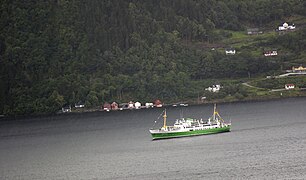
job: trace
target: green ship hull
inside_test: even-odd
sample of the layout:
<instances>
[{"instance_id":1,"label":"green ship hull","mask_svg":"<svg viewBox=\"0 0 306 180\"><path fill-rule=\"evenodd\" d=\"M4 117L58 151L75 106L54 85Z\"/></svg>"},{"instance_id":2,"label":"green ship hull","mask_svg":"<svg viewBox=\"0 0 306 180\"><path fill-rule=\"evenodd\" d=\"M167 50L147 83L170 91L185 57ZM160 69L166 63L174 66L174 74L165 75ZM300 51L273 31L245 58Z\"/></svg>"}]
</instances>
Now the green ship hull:
<instances>
[{"instance_id":1,"label":"green ship hull","mask_svg":"<svg viewBox=\"0 0 306 180\"><path fill-rule=\"evenodd\" d=\"M160 139L174 138L190 136L206 135L211 134L221 133L225 132L229 132L230 130L230 126L226 126L226 127L215 128L200 130L193 130L185 131L171 132L155 133L151 133L153 140Z\"/></svg>"}]
</instances>

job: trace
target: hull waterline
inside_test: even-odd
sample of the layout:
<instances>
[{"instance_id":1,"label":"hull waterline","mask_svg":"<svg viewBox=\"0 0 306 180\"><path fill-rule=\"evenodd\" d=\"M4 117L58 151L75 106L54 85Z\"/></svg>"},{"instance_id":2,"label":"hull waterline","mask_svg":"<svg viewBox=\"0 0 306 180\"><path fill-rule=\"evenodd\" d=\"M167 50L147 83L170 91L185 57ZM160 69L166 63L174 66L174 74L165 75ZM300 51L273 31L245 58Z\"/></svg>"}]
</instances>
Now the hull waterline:
<instances>
[{"instance_id":1,"label":"hull waterline","mask_svg":"<svg viewBox=\"0 0 306 180\"><path fill-rule=\"evenodd\" d=\"M162 139L176 138L183 137L193 136L206 135L219 133L230 132L230 126L225 127L219 128L214 128L202 130L194 130L179 132L167 132L155 133L151 133L153 140Z\"/></svg>"}]
</instances>

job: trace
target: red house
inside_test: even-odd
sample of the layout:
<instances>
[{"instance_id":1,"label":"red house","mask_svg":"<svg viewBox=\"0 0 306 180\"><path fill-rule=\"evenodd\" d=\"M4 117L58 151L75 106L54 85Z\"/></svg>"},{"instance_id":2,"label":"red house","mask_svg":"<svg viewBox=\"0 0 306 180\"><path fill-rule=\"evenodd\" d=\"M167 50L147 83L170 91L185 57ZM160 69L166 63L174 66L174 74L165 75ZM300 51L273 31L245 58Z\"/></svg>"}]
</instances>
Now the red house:
<instances>
[{"instance_id":1,"label":"red house","mask_svg":"<svg viewBox=\"0 0 306 180\"><path fill-rule=\"evenodd\" d=\"M158 107L162 107L162 102L158 99L154 101L154 106Z\"/></svg>"},{"instance_id":2,"label":"red house","mask_svg":"<svg viewBox=\"0 0 306 180\"><path fill-rule=\"evenodd\" d=\"M296 88L295 87L295 85L293 84L285 84L285 89L288 90Z\"/></svg>"}]
</instances>

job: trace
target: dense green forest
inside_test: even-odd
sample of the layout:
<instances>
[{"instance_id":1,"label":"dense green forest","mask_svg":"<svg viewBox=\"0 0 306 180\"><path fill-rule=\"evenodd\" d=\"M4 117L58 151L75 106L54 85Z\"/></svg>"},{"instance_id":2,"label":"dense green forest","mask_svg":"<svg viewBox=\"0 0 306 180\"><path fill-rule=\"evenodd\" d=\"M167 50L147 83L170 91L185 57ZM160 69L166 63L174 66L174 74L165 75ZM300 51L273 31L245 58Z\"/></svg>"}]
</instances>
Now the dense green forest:
<instances>
[{"instance_id":1,"label":"dense green forest","mask_svg":"<svg viewBox=\"0 0 306 180\"><path fill-rule=\"evenodd\" d=\"M161 0L140 1L136 0L61 0L29 1L1 0L0 6L0 114L28 114L56 112L65 104L73 104L80 101L84 101L87 107L96 107L107 101L127 102L131 100L145 102L159 98L163 101L178 101L182 99L194 98L201 94L205 87L212 79L221 80L231 78L247 78L251 76L259 76L279 71L285 66L289 67L288 60L300 64L295 60L301 58L301 53L306 47L306 30L301 30L280 36L273 36L250 46L238 47L241 52L234 56L226 56L224 51L213 51L209 48L203 48L210 44L217 44L223 40L232 37L234 33L244 31L249 27L268 27L274 29L287 18L294 16L306 16L306 1L300 0ZM276 58L272 61L267 61L260 55L247 52L252 48L271 47L282 49L288 54L295 54L288 59L281 56Z\"/></svg>"}]
</instances>

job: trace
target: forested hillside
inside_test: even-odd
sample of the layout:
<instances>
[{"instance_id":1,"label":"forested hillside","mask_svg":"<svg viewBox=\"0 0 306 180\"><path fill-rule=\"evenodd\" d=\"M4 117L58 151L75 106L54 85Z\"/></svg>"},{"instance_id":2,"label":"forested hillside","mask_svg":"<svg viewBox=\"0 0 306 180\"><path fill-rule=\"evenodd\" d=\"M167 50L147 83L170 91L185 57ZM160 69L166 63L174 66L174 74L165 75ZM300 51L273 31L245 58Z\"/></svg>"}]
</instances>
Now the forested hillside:
<instances>
[{"instance_id":1,"label":"forested hillside","mask_svg":"<svg viewBox=\"0 0 306 180\"><path fill-rule=\"evenodd\" d=\"M7 0L1 0L0 6L0 114L21 114L48 113L57 111L65 104L73 104L80 101L84 101L87 107L96 107L106 101L126 102L130 100L151 101L158 98L164 101L178 101L182 99L194 98L201 94L205 84L212 79L243 78L271 73L277 71L291 63L300 64L303 58L306 45L306 30L301 29L291 34L273 36L254 44L237 47L241 52L234 56L226 56L224 51L212 51L206 44L217 44L231 37L237 32L245 31L249 27L267 27L272 30L292 16L306 17L306 1L300 0L153 0L146 1L128 0L70 0L23 1ZM287 54L295 54L289 58L283 55L271 61L264 60L262 56L255 53L249 53L251 48L259 49L263 47L277 47Z\"/></svg>"}]
</instances>

